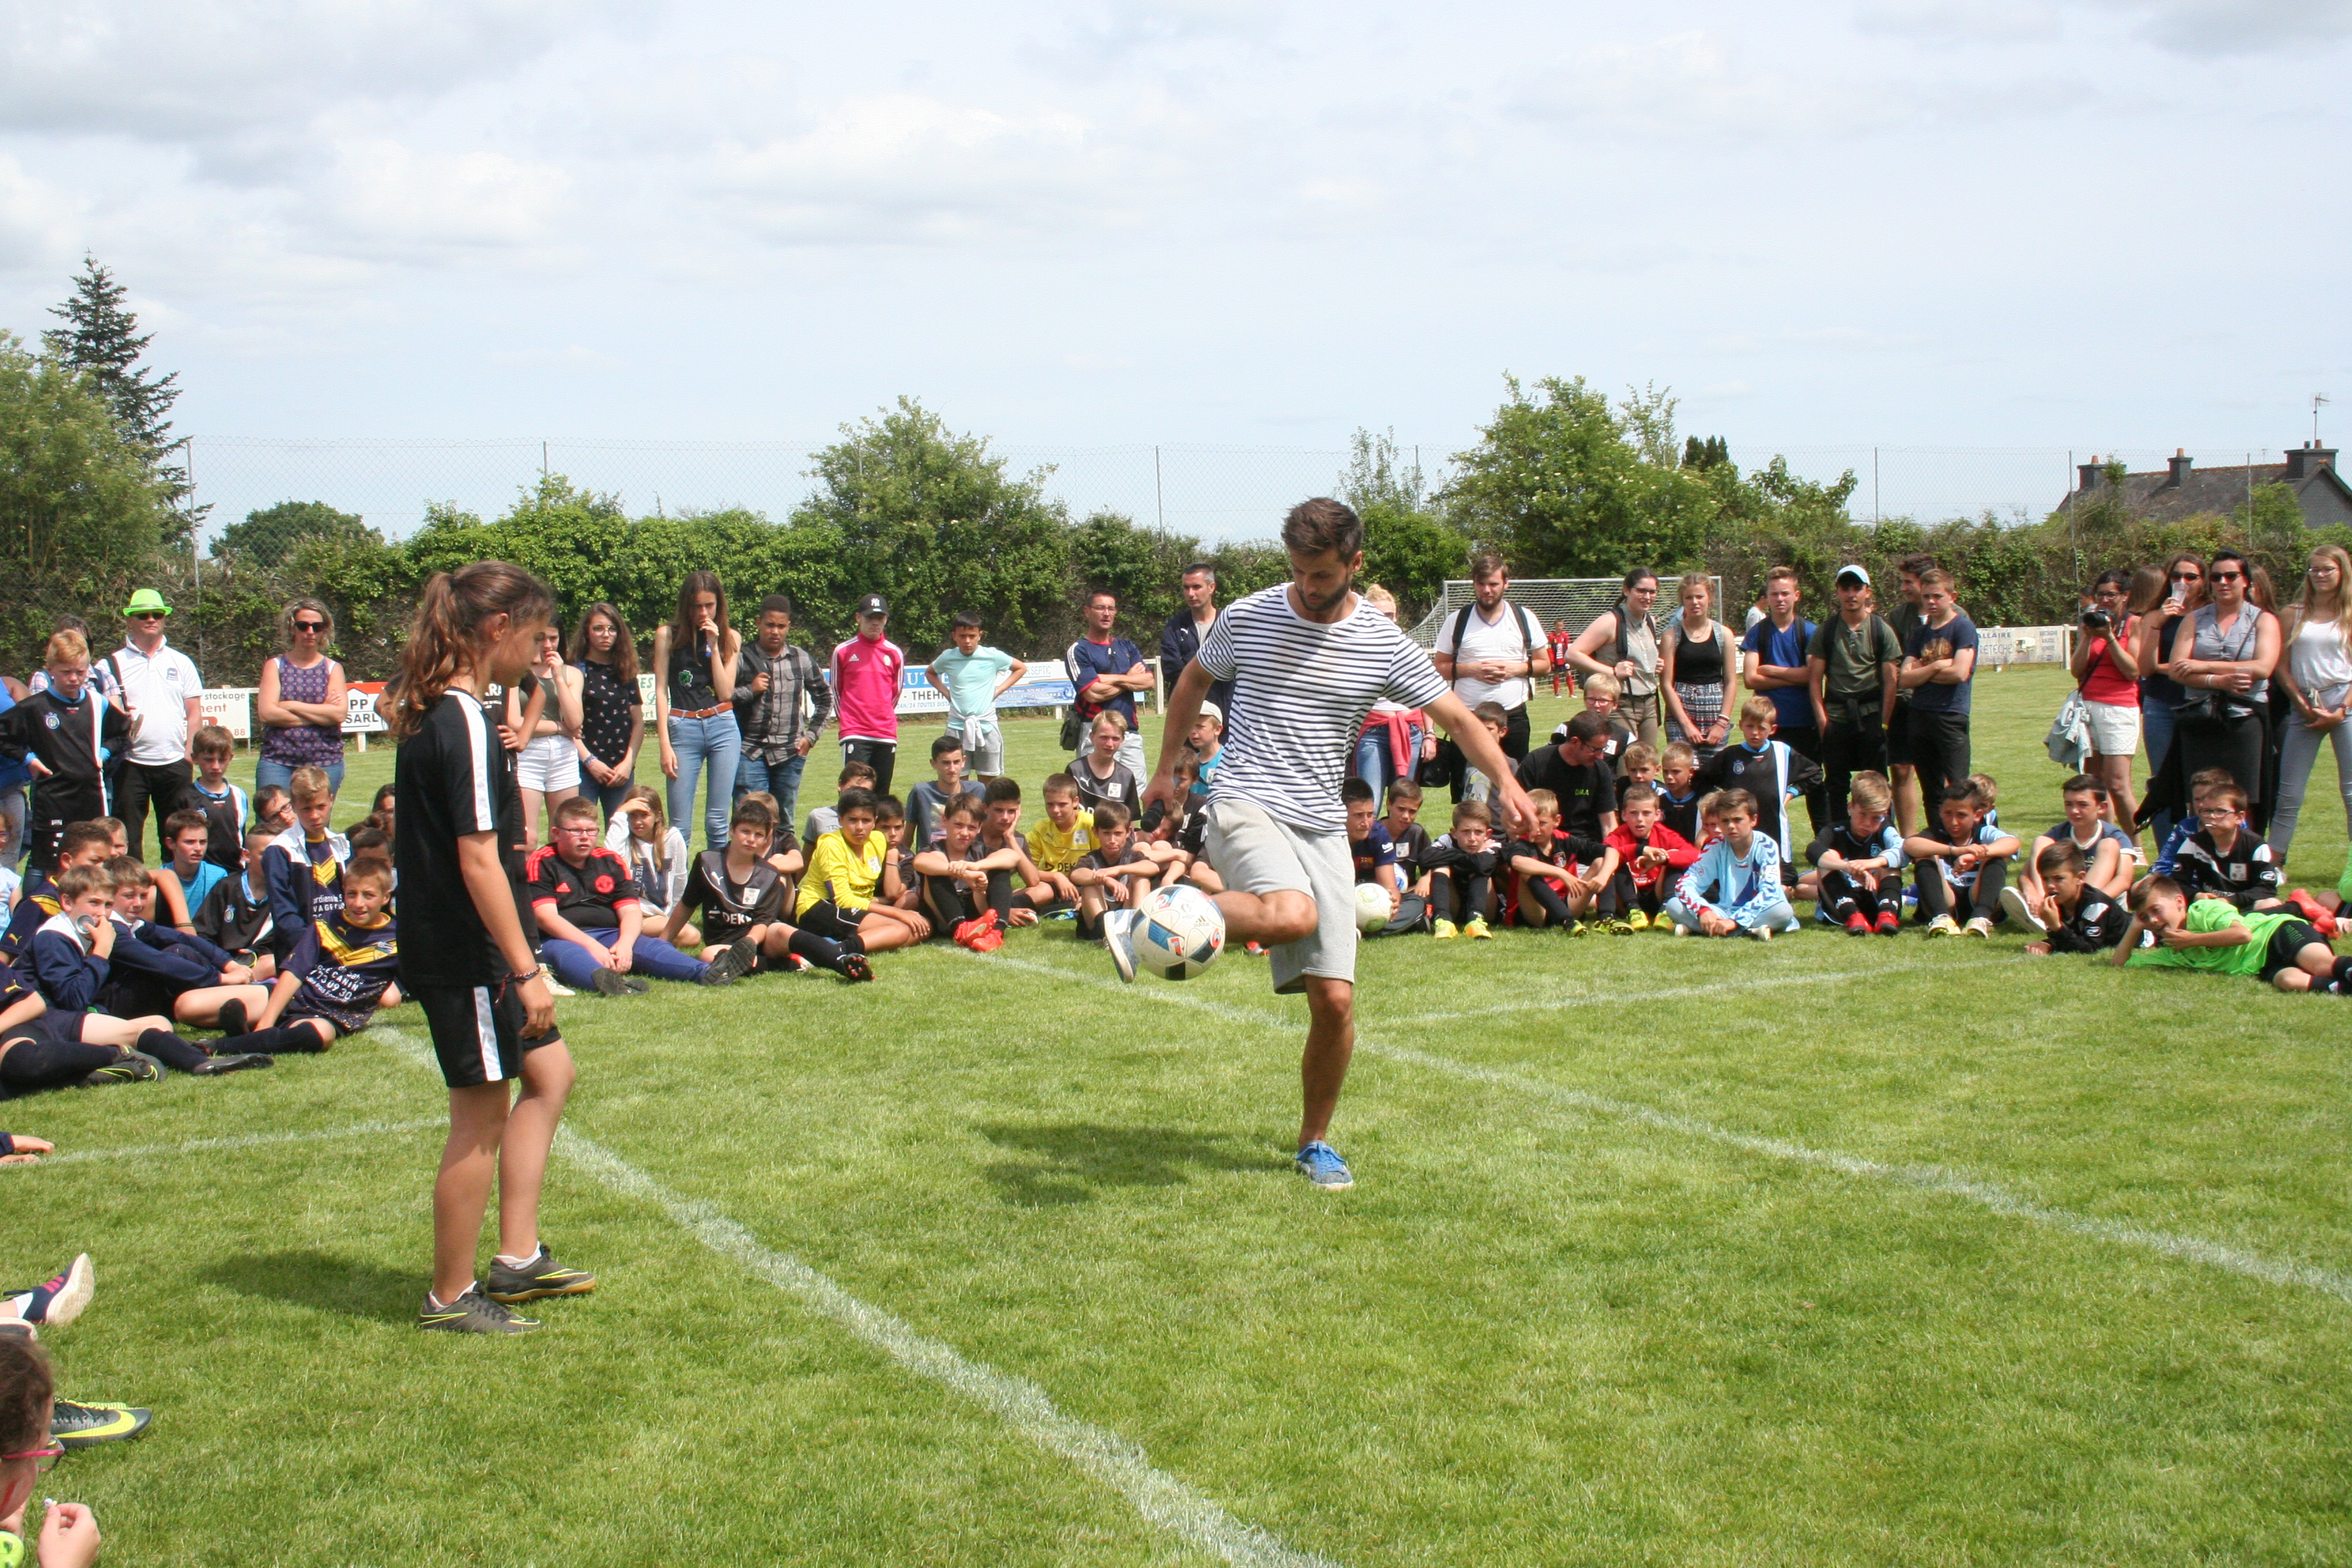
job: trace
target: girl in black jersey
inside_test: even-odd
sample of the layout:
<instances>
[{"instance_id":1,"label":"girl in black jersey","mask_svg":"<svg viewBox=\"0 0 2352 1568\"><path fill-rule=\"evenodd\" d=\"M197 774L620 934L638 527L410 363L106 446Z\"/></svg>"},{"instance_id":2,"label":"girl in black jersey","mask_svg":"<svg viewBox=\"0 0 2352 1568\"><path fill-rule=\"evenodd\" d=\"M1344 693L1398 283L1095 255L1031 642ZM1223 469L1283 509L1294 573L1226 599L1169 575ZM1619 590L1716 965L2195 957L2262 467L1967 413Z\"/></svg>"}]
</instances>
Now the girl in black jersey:
<instances>
[{"instance_id":1,"label":"girl in black jersey","mask_svg":"<svg viewBox=\"0 0 2352 1568\"><path fill-rule=\"evenodd\" d=\"M522 677L553 607L551 592L529 573L503 562L478 562L426 584L405 647L391 728L397 738L395 856L403 904L435 913L402 934L397 957L400 989L423 1007L449 1092L451 1126L435 1187L435 1274L418 1319L422 1329L491 1333L528 1331L539 1325L509 1310L508 1303L593 1289L593 1276L556 1265L538 1234L539 1195L553 1137L576 1072L554 1025L552 1000L520 907L525 831L512 762L480 700L488 684L513 685ZM493 1180L499 1189L499 1253L480 1282L473 1267Z\"/></svg>"}]
</instances>

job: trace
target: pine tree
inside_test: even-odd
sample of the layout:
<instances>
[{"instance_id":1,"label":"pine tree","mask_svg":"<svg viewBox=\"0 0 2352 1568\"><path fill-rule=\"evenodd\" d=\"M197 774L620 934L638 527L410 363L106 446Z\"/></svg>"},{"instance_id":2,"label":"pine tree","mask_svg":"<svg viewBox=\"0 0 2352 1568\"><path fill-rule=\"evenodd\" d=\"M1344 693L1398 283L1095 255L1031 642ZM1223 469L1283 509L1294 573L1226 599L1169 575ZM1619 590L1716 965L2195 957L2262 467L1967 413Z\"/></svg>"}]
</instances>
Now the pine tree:
<instances>
[{"instance_id":1,"label":"pine tree","mask_svg":"<svg viewBox=\"0 0 2352 1568\"><path fill-rule=\"evenodd\" d=\"M154 334L139 332L136 314L124 308L126 290L107 268L88 254L70 299L50 311L68 325L44 332L44 343L50 356L70 369L86 374L111 408L125 439L147 455L170 488L175 506L190 493L184 463L173 461L168 414L180 394L177 372L158 376L152 367L137 364Z\"/></svg>"}]
</instances>

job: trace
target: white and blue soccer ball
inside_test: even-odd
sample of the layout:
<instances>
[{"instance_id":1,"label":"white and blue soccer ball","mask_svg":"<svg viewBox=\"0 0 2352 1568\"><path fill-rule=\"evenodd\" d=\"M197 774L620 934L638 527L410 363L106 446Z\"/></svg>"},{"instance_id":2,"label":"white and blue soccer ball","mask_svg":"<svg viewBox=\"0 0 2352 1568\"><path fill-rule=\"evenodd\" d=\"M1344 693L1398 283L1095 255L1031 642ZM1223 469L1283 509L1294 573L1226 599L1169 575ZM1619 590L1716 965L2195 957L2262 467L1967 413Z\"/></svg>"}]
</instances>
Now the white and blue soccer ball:
<instances>
[{"instance_id":1,"label":"white and blue soccer ball","mask_svg":"<svg viewBox=\"0 0 2352 1568\"><path fill-rule=\"evenodd\" d=\"M1200 974L1216 959L1226 939L1223 916L1212 899L1196 887L1181 883L1152 890L1138 903L1129 936L1137 965L1168 980L1185 980Z\"/></svg>"}]
</instances>

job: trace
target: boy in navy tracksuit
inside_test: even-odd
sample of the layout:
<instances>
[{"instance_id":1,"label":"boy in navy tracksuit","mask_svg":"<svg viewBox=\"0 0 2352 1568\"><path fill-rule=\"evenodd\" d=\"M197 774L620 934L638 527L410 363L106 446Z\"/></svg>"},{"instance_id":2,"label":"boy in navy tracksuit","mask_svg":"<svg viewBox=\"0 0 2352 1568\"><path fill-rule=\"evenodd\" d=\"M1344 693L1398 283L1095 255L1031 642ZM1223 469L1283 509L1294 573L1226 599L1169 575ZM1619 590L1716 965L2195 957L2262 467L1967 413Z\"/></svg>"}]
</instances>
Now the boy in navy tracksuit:
<instances>
[{"instance_id":1,"label":"boy in navy tracksuit","mask_svg":"<svg viewBox=\"0 0 2352 1568\"><path fill-rule=\"evenodd\" d=\"M117 937L111 952L111 973L100 994L100 1008L119 1017L160 1013L181 1022L209 1027L222 1020L225 1003L244 1003L243 1012L228 1014L232 1033L243 1033L242 1017L257 1013L268 998L267 989L248 984L251 972L232 955L204 939L149 920L153 892L143 867L134 858L123 857L110 863Z\"/></svg>"},{"instance_id":2,"label":"boy in navy tracksuit","mask_svg":"<svg viewBox=\"0 0 2352 1568\"><path fill-rule=\"evenodd\" d=\"M1752 697L1742 705L1738 722L1742 743L1723 748L1699 768L1696 783L1700 795L1729 789L1743 789L1756 799L1758 812L1757 833L1773 841L1783 879L1793 881L1797 858L1790 841L1786 802L1821 787L1824 777L1818 764L1786 743L1771 739L1777 726L1777 710L1769 696Z\"/></svg>"}]
</instances>

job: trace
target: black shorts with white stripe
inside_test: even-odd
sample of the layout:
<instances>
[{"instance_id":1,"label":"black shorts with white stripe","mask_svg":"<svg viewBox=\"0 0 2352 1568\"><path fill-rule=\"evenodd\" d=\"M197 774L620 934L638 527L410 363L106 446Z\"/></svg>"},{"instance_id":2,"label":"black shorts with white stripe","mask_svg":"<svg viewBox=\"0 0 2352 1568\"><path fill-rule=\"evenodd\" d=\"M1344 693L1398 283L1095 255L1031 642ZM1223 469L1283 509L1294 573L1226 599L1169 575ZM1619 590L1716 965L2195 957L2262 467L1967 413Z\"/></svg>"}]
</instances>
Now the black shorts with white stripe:
<instances>
[{"instance_id":1,"label":"black shorts with white stripe","mask_svg":"<svg viewBox=\"0 0 2352 1568\"><path fill-rule=\"evenodd\" d=\"M532 1050L562 1041L556 1029L536 1037L523 1037L526 1011L513 985L503 984L475 987L425 987L413 994L424 1012L446 1084L453 1089L509 1080L520 1075L524 1055Z\"/></svg>"}]
</instances>

